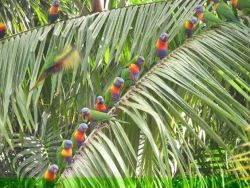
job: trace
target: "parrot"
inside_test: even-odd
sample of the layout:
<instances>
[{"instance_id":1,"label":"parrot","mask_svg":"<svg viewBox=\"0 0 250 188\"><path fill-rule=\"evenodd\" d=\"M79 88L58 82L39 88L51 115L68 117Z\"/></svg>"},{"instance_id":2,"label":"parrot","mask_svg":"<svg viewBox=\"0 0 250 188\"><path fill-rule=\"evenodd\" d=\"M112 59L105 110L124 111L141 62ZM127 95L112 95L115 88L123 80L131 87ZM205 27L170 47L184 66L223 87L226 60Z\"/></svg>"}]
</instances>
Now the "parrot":
<instances>
[{"instance_id":1,"label":"parrot","mask_svg":"<svg viewBox=\"0 0 250 188\"><path fill-rule=\"evenodd\" d=\"M53 187L55 185L55 181L57 178L58 166L55 164L52 165L51 164L45 172L44 175L42 182L43 187L42 185L42 187L46 188Z\"/></svg>"},{"instance_id":2,"label":"parrot","mask_svg":"<svg viewBox=\"0 0 250 188\"><path fill-rule=\"evenodd\" d=\"M204 23L205 23L208 28L213 27L217 27L224 22L221 20L212 13L208 11L203 11L203 9L202 5L198 5L195 10L197 16L199 20L200 20Z\"/></svg>"},{"instance_id":3,"label":"parrot","mask_svg":"<svg viewBox=\"0 0 250 188\"><path fill-rule=\"evenodd\" d=\"M60 171L61 172L65 169L66 165L70 165L73 161L72 154L73 156L72 147L73 149L73 144L71 140L64 140L60 148L59 149L57 156L58 163Z\"/></svg>"},{"instance_id":4,"label":"parrot","mask_svg":"<svg viewBox=\"0 0 250 188\"><path fill-rule=\"evenodd\" d=\"M52 5L48 11L48 18L51 24L52 23L53 23L58 19L59 15L59 9L58 11L59 4L58 0L53 0L53 1Z\"/></svg>"},{"instance_id":5,"label":"parrot","mask_svg":"<svg viewBox=\"0 0 250 188\"><path fill-rule=\"evenodd\" d=\"M169 35L166 33L162 33L157 41L156 45L157 51L157 55L160 59L164 59L168 54L168 41Z\"/></svg>"},{"instance_id":6,"label":"parrot","mask_svg":"<svg viewBox=\"0 0 250 188\"><path fill-rule=\"evenodd\" d=\"M107 108L105 104L104 105L104 100L102 96L98 96L97 98L96 109L97 111L102 112L107 112Z\"/></svg>"},{"instance_id":7,"label":"parrot","mask_svg":"<svg viewBox=\"0 0 250 188\"><path fill-rule=\"evenodd\" d=\"M113 117L107 114L108 113L101 112L94 110L89 109L85 107L83 109L82 107L81 113L83 117L83 118L86 122L90 122L90 123L94 122L103 121L109 120Z\"/></svg>"},{"instance_id":8,"label":"parrot","mask_svg":"<svg viewBox=\"0 0 250 188\"><path fill-rule=\"evenodd\" d=\"M6 32L6 27L4 23L0 23L0 38L1 40L4 36Z\"/></svg>"},{"instance_id":9,"label":"parrot","mask_svg":"<svg viewBox=\"0 0 250 188\"><path fill-rule=\"evenodd\" d=\"M130 80L135 84L138 79L139 74L140 72L141 66L143 66L145 62L145 61L144 57L140 56L139 56L137 61L129 66L128 68L122 70L121 76L123 79L125 83L123 84L126 84L126 81Z\"/></svg>"},{"instance_id":10,"label":"parrot","mask_svg":"<svg viewBox=\"0 0 250 188\"><path fill-rule=\"evenodd\" d=\"M51 55L48 59L47 63L45 63L44 67L45 67L43 72L39 77L35 84L30 91L35 88L42 84L49 75L60 72L60 71L70 69L76 66L80 63L80 56L77 50L75 50L72 46L68 45L64 48L64 49L60 55L54 58L54 54ZM51 65L52 64L54 65Z\"/></svg>"},{"instance_id":11,"label":"parrot","mask_svg":"<svg viewBox=\"0 0 250 188\"><path fill-rule=\"evenodd\" d=\"M86 139L86 135L85 135L88 128L88 125L84 123L82 123L77 127L79 128L75 131L74 132L71 139L73 144L73 151L76 151L77 147L79 149L85 140Z\"/></svg>"},{"instance_id":12,"label":"parrot","mask_svg":"<svg viewBox=\"0 0 250 188\"><path fill-rule=\"evenodd\" d=\"M248 10L249 12L250 8L250 0L232 0L232 4L234 8L241 10Z\"/></svg>"},{"instance_id":13,"label":"parrot","mask_svg":"<svg viewBox=\"0 0 250 188\"><path fill-rule=\"evenodd\" d=\"M124 82L124 83L123 91L127 91L126 90L131 84L135 84L137 82L139 75L141 67L142 66L145 64L145 60L144 57L140 56L139 56L136 62L131 64L128 68L123 69L121 73L121 77L123 78Z\"/></svg>"},{"instance_id":14,"label":"parrot","mask_svg":"<svg viewBox=\"0 0 250 188\"><path fill-rule=\"evenodd\" d=\"M237 22L239 22L234 14L233 9L230 8L228 4L223 1L219 0L213 0L214 4L214 7L219 17L223 20L231 21L239 23Z\"/></svg>"},{"instance_id":15,"label":"parrot","mask_svg":"<svg viewBox=\"0 0 250 188\"><path fill-rule=\"evenodd\" d=\"M113 107L113 106L119 102L120 98L121 89L123 88L124 84L124 80L120 77L116 77L116 80L115 78L114 82L107 92L105 94L105 102L104 102L106 106L108 109Z\"/></svg>"},{"instance_id":16,"label":"parrot","mask_svg":"<svg viewBox=\"0 0 250 188\"><path fill-rule=\"evenodd\" d=\"M192 33L196 23L197 23L197 19L198 18L194 17L189 20L185 22L185 33L187 38L191 38L192 37Z\"/></svg>"}]
</instances>

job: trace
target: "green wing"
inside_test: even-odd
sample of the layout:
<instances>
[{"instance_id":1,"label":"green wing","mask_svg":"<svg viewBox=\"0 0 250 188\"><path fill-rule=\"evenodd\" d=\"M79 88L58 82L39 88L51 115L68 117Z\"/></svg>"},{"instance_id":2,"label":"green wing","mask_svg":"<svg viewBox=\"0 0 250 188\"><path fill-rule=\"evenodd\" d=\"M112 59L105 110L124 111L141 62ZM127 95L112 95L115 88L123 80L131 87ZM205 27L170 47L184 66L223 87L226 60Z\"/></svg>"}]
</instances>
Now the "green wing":
<instances>
[{"instance_id":1,"label":"green wing","mask_svg":"<svg viewBox=\"0 0 250 188\"><path fill-rule=\"evenodd\" d=\"M71 139L73 146L72 151L74 156L75 153L78 149L76 140L74 136L74 135L77 130L77 128L73 133L71 137Z\"/></svg>"},{"instance_id":2,"label":"green wing","mask_svg":"<svg viewBox=\"0 0 250 188\"><path fill-rule=\"evenodd\" d=\"M94 121L101 121L108 120L112 118L112 116L111 116L106 113L101 112L94 110L90 110L90 112L91 116Z\"/></svg>"},{"instance_id":3,"label":"green wing","mask_svg":"<svg viewBox=\"0 0 250 188\"><path fill-rule=\"evenodd\" d=\"M122 89L121 94L122 95L132 83L132 80L129 80L130 71L127 67L126 69L123 69L121 73L121 77L122 77L124 81L124 85Z\"/></svg>"},{"instance_id":4,"label":"green wing","mask_svg":"<svg viewBox=\"0 0 250 188\"><path fill-rule=\"evenodd\" d=\"M225 19L229 21L238 21L234 14L233 10L224 2L222 1L220 1L220 3L217 8L217 12L218 16L222 19Z\"/></svg>"},{"instance_id":5,"label":"green wing","mask_svg":"<svg viewBox=\"0 0 250 188\"><path fill-rule=\"evenodd\" d=\"M114 106L114 102L110 92L110 90L109 90L105 93L104 98L105 102L104 102L107 108L112 108Z\"/></svg>"},{"instance_id":6,"label":"green wing","mask_svg":"<svg viewBox=\"0 0 250 188\"><path fill-rule=\"evenodd\" d=\"M203 15L204 18L208 27L218 26L219 25L223 23L223 21L221 20L212 13L207 11L205 11Z\"/></svg>"},{"instance_id":7,"label":"green wing","mask_svg":"<svg viewBox=\"0 0 250 188\"><path fill-rule=\"evenodd\" d=\"M57 155L57 163L59 170L59 174L62 173L66 165L61 154L61 153L63 146L63 142L62 145L58 148Z\"/></svg>"},{"instance_id":8,"label":"green wing","mask_svg":"<svg viewBox=\"0 0 250 188\"><path fill-rule=\"evenodd\" d=\"M123 79L125 81L129 79L130 71L128 68L124 68L126 69L122 69L121 76Z\"/></svg>"},{"instance_id":9,"label":"green wing","mask_svg":"<svg viewBox=\"0 0 250 188\"><path fill-rule=\"evenodd\" d=\"M241 10L246 9L250 9L250 0L238 0L238 8Z\"/></svg>"}]
</instances>

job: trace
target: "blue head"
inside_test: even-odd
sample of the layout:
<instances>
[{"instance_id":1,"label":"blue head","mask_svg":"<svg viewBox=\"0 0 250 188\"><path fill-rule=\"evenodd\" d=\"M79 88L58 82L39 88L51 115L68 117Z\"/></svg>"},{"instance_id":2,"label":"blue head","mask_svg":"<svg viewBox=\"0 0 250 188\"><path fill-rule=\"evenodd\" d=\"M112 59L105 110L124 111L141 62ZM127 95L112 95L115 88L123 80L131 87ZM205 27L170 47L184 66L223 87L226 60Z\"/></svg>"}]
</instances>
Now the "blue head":
<instances>
[{"instance_id":1,"label":"blue head","mask_svg":"<svg viewBox=\"0 0 250 188\"><path fill-rule=\"evenodd\" d=\"M88 130L88 125L84 123L81 123L78 128L79 131L82 132L86 132L87 128Z\"/></svg>"},{"instance_id":2,"label":"blue head","mask_svg":"<svg viewBox=\"0 0 250 188\"><path fill-rule=\"evenodd\" d=\"M197 5L196 9L196 13L203 13L203 9L202 5Z\"/></svg>"},{"instance_id":3,"label":"blue head","mask_svg":"<svg viewBox=\"0 0 250 188\"><path fill-rule=\"evenodd\" d=\"M50 170L48 171L54 174L56 174L58 171L58 166L56 164L52 164L54 165L49 166L48 170Z\"/></svg>"},{"instance_id":4,"label":"blue head","mask_svg":"<svg viewBox=\"0 0 250 188\"><path fill-rule=\"evenodd\" d=\"M68 149L72 148L73 145L71 140L65 140L64 143L64 149L68 150Z\"/></svg>"},{"instance_id":5,"label":"blue head","mask_svg":"<svg viewBox=\"0 0 250 188\"><path fill-rule=\"evenodd\" d=\"M97 103L102 103L100 104L104 103L104 100L102 96L97 96Z\"/></svg>"},{"instance_id":6,"label":"blue head","mask_svg":"<svg viewBox=\"0 0 250 188\"><path fill-rule=\"evenodd\" d=\"M196 17L192 17L194 18L190 18L192 19L190 20L192 24L196 24L198 20L197 19Z\"/></svg>"},{"instance_id":7,"label":"blue head","mask_svg":"<svg viewBox=\"0 0 250 188\"><path fill-rule=\"evenodd\" d=\"M220 2L218 1L220 0L213 0L213 1L215 4Z\"/></svg>"},{"instance_id":8,"label":"blue head","mask_svg":"<svg viewBox=\"0 0 250 188\"><path fill-rule=\"evenodd\" d=\"M137 64L140 68L140 66L144 65L145 61L144 57L140 56L139 55L138 59L135 64Z\"/></svg>"},{"instance_id":9,"label":"blue head","mask_svg":"<svg viewBox=\"0 0 250 188\"><path fill-rule=\"evenodd\" d=\"M58 7L59 5L59 4L58 0L53 0L52 6Z\"/></svg>"},{"instance_id":10,"label":"blue head","mask_svg":"<svg viewBox=\"0 0 250 188\"><path fill-rule=\"evenodd\" d=\"M159 38L162 42L166 42L168 40L169 36L168 34L164 32L164 33L161 34Z\"/></svg>"},{"instance_id":11,"label":"blue head","mask_svg":"<svg viewBox=\"0 0 250 188\"><path fill-rule=\"evenodd\" d=\"M85 116L89 114L89 109L85 107L81 110L81 111L84 116L85 114Z\"/></svg>"},{"instance_id":12,"label":"blue head","mask_svg":"<svg viewBox=\"0 0 250 188\"><path fill-rule=\"evenodd\" d=\"M117 77L115 80L114 85L117 87L122 87L124 83L124 81L121 77Z\"/></svg>"}]
</instances>

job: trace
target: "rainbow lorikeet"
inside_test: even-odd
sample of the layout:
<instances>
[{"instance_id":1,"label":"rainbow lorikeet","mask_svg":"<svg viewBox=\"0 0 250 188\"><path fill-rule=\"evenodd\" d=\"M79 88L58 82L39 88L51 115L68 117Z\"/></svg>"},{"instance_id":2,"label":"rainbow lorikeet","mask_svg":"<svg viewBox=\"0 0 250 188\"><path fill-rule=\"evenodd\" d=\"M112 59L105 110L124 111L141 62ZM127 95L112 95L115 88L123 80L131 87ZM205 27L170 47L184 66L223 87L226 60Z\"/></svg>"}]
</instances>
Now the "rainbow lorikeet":
<instances>
[{"instance_id":1,"label":"rainbow lorikeet","mask_svg":"<svg viewBox=\"0 0 250 188\"><path fill-rule=\"evenodd\" d=\"M208 28L217 27L224 22L221 20L213 14L212 13L208 11L204 11L202 5L198 5L195 10L197 16L199 20L200 20L204 23L205 23Z\"/></svg>"},{"instance_id":2,"label":"rainbow lorikeet","mask_svg":"<svg viewBox=\"0 0 250 188\"><path fill-rule=\"evenodd\" d=\"M241 10L245 11L243 10L245 10L249 12L250 10L250 0L232 0L232 4L234 8Z\"/></svg>"},{"instance_id":3,"label":"rainbow lorikeet","mask_svg":"<svg viewBox=\"0 0 250 188\"><path fill-rule=\"evenodd\" d=\"M73 153L72 148L73 148L73 144L71 140L64 140L60 148L59 149L57 156L57 160L60 171L61 173L65 168L66 166L71 164L73 162L73 158L72 157Z\"/></svg>"},{"instance_id":4,"label":"rainbow lorikeet","mask_svg":"<svg viewBox=\"0 0 250 188\"><path fill-rule=\"evenodd\" d=\"M187 38L191 38L192 37L192 33L196 23L197 23L197 19L198 18L195 17L191 18L192 19L186 21L185 24L185 34Z\"/></svg>"},{"instance_id":5,"label":"rainbow lorikeet","mask_svg":"<svg viewBox=\"0 0 250 188\"><path fill-rule=\"evenodd\" d=\"M162 33L157 41L156 46L157 52L157 56L161 59L165 58L168 54L168 41L169 35L166 33Z\"/></svg>"},{"instance_id":6,"label":"rainbow lorikeet","mask_svg":"<svg viewBox=\"0 0 250 188\"><path fill-rule=\"evenodd\" d=\"M58 0L53 0L53 1L52 5L48 11L48 18L50 23L53 23L58 19L59 15L59 4Z\"/></svg>"},{"instance_id":7,"label":"rainbow lorikeet","mask_svg":"<svg viewBox=\"0 0 250 188\"><path fill-rule=\"evenodd\" d=\"M130 80L135 84L138 79L141 67L142 66L144 65L145 61L143 57L141 56L139 56L137 61L129 66L129 67L122 70L121 76L123 79L125 83L123 84L126 84L126 81Z\"/></svg>"},{"instance_id":8,"label":"rainbow lorikeet","mask_svg":"<svg viewBox=\"0 0 250 188\"><path fill-rule=\"evenodd\" d=\"M123 69L121 73L121 77L123 78L124 82L124 84L123 91L127 91L125 90L131 85L136 83L139 77L140 72L141 68L145 63L145 59L141 56L139 56L136 62L131 64L128 68Z\"/></svg>"},{"instance_id":9,"label":"rainbow lorikeet","mask_svg":"<svg viewBox=\"0 0 250 188\"><path fill-rule=\"evenodd\" d=\"M44 70L42 74L39 77L35 84L31 90L38 86L42 84L48 76L52 74L57 73L63 70L67 70L72 68L76 66L80 63L80 56L77 50L75 50L72 46L68 45L63 49L63 50L61 54L57 56L56 57L54 53L50 55L47 61L44 66L43 70Z\"/></svg>"},{"instance_id":10,"label":"rainbow lorikeet","mask_svg":"<svg viewBox=\"0 0 250 188\"><path fill-rule=\"evenodd\" d=\"M90 122L93 123L91 122L105 121L109 120L113 117L107 114L108 113L101 112L94 110L89 109L85 107L81 110L81 113L83 117L83 118L86 122Z\"/></svg>"},{"instance_id":11,"label":"rainbow lorikeet","mask_svg":"<svg viewBox=\"0 0 250 188\"><path fill-rule=\"evenodd\" d=\"M53 187L55 185L55 181L57 178L58 166L56 164L52 164L54 165L49 166L47 170L45 171L44 176L42 182L42 187L46 188Z\"/></svg>"},{"instance_id":12,"label":"rainbow lorikeet","mask_svg":"<svg viewBox=\"0 0 250 188\"><path fill-rule=\"evenodd\" d=\"M219 17L223 20L231 21L239 23L237 22L239 22L236 17L233 11L233 10L228 4L221 0L213 0L214 4L214 7Z\"/></svg>"},{"instance_id":13,"label":"rainbow lorikeet","mask_svg":"<svg viewBox=\"0 0 250 188\"><path fill-rule=\"evenodd\" d=\"M120 98L121 89L122 89L124 85L124 81L121 77L117 77L114 81L114 82L107 92L105 94L105 104L107 108L112 108L115 104L119 102Z\"/></svg>"},{"instance_id":14,"label":"rainbow lorikeet","mask_svg":"<svg viewBox=\"0 0 250 188\"><path fill-rule=\"evenodd\" d=\"M84 123L82 123L78 126L77 130L75 130L73 134L71 139L73 144L73 151L77 150L76 149L81 147L81 146L84 142L86 138L86 132L88 128L88 125Z\"/></svg>"},{"instance_id":15,"label":"rainbow lorikeet","mask_svg":"<svg viewBox=\"0 0 250 188\"><path fill-rule=\"evenodd\" d=\"M3 38L6 32L6 27L4 23L0 23L0 39Z\"/></svg>"},{"instance_id":16,"label":"rainbow lorikeet","mask_svg":"<svg viewBox=\"0 0 250 188\"><path fill-rule=\"evenodd\" d=\"M104 100L102 96L98 96L97 99L96 107L95 105L97 111L102 112L107 112L107 108L105 104L104 105Z\"/></svg>"}]
</instances>

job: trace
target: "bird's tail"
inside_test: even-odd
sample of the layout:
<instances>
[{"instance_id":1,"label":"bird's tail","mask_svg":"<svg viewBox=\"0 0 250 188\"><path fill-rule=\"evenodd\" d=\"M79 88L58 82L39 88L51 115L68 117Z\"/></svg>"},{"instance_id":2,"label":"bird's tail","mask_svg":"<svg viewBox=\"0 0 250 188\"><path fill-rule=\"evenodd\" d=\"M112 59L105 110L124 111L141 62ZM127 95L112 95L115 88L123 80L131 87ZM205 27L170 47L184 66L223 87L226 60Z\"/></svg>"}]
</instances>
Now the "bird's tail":
<instances>
[{"instance_id":1,"label":"bird's tail","mask_svg":"<svg viewBox=\"0 0 250 188\"><path fill-rule=\"evenodd\" d=\"M39 78L36 82L34 86L29 90L29 92L36 88L43 83L46 78L48 77L48 73L46 72L44 72Z\"/></svg>"}]
</instances>

